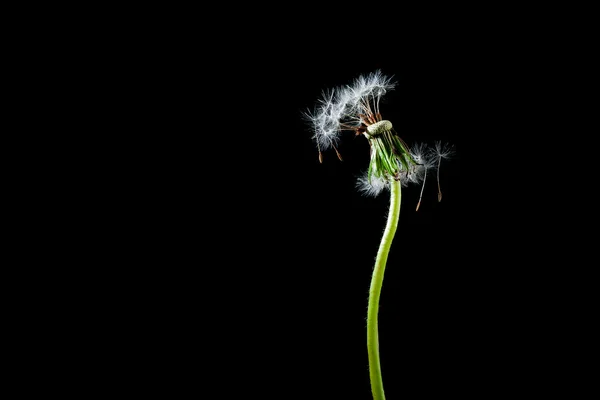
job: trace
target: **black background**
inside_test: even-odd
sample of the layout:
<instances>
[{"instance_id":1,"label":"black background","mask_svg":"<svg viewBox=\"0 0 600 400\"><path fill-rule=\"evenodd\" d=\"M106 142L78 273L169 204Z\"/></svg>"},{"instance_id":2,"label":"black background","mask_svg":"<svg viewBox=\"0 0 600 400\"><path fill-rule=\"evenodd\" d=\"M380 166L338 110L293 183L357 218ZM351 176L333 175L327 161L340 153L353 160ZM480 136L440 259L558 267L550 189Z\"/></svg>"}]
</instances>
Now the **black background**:
<instances>
[{"instance_id":1,"label":"black background","mask_svg":"<svg viewBox=\"0 0 600 400\"><path fill-rule=\"evenodd\" d=\"M366 317L368 292L374 260L385 224L389 204L388 191L375 198L364 196L355 189L356 176L368 166L368 146L364 138L348 134L339 147L344 160L340 162L333 151L325 152L323 164L319 163L310 128L300 117L301 112L313 107L324 89L349 83L360 74L366 74L378 69L397 80L397 87L385 97L380 109L407 143L443 141L455 145L455 158L443 162L440 177L444 198L438 204L435 175L429 176L420 210L415 212L420 186L403 189L401 216L386 270L380 308L380 344L384 383L389 399L398 398L406 391L436 392L443 385L470 386L464 376L479 373L477 366L492 351L487 343L485 331L492 328L487 319L496 301L482 305L476 298L495 284L486 273L483 277L473 243L473 223L480 207L473 207L475 188L469 188L469 154L477 145L467 143L477 129L479 118L473 116L481 111L479 74L474 74L473 58L460 61L457 53L429 55L415 54L416 63L405 63L401 54L373 52L326 61L310 58L294 65L274 100L264 102L265 115L276 114L274 123L267 118L254 154L267 176L263 182L259 177L252 190L259 197L258 214L249 219L255 229L243 230L255 255L256 233L260 238L257 265L264 268L247 274L268 280L267 290L259 289L257 295L275 314L266 313L257 321L257 310L253 308L248 323L256 322L261 345L267 346L272 339L278 348L274 361L281 366L276 375L287 392L308 398L331 398L368 399L370 394L366 342ZM266 322L275 332L261 331L260 321Z\"/></svg>"},{"instance_id":2,"label":"black background","mask_svg":"<svg viewBox=\"0 0 600 400\"><path fill-rule=\"evenodd\" d=\"M357 76L380 70L398 83L382 100L381 110L407 144L441 141L454 146L454 158L442 161L440 176L443 199L438 203L435 176L428 176L420 210L415 212L420 186L403 188L400 219L386 268L379 313L380 345L384 385L389 400L450 394L475 398L512 394L520 385L553 387L540 365L554 366L556 353L548 352L557 323L552 315L565 313L554 283L561 273L541 262L547 242L533 240L551 223L545 218L544 197L547 187L531 177L539 177L537 145L547 132L535 124L550 117L544 106L555 92L547 82L553 55L543 52L550 43L514 21L509 24L487 12L474 19L456 9L449 19L441 9L412 18L406 14L385 19L301 16L292 24L290 17L250 21L231 36L196 30L198 23L175 25L166 40L159 32L143 41L150 46L140 54L137 42L122 52L136 61L116 70L125 83L121 102L131 105L133 138L118 144L128 168L119 171L107 201L120 217L108 247L126 251L131 266L118 271L119 342L129 348L130 362L158 379L139 378L145 388L159 387L171 395L183 388L206 395L220 389L226 398L370 399L366 336L366 312L371 273L388 210L388 191L374 198L363 196L355 187L356 175L368 167L368 143L348 133L339 146L344 162L331 151L325 152L322 165L302 113L315 105L323 90L351 83Z\"/></svg>"},{"instance_id":3,"label":"black background","mask_svg":"<svg viewBox=\"0 0 600 400\"><path fill-rule=\"evenodd\" d=\"M498 326L512 300L500 288L504 272L491 264L501 256L496 250L486 251L496 239L492 231L480 228L495 217L486 212L495 201L488 196L495 184L483 178L475 152L482 152L478 138L500 128L488 117L496 102L489 93L490 58L476 46L414 48L324 53L304 51L299 43L272 48L264 54L239 56L232 75L217 75L208 90L218 93L216 97L202 95L193 113L198 120L174 135L181 138L169 156L161 216L167 220L168 232L160 232L167 241L158 246L173 280L166 291L176 293L170 324L179 332L181 320L188 320L199 341L197 350L206 357L217 357L218 370L209 372L233 386L237 380L262 397L300 398L368 399L370 395L366 341L366 311L372 268L387 217L388 192L376 197L365 197L355 189L356 176L368 166L368 146L365 138L348 135L338 147L345 161L339 161L333 151L325 152L322 165L302 113L312 108L324 89L351 83L358 75L380 70L398 83L384 99L380 109L407 143L443 141L455 147L454 158L443 161L439 175L444 198L438 204L435 175L429 175L420 210L415 212L420 186L403 189L400 220L387 265L380 306L380 345L384 383L389 399L400 398L404 392L477 391L473 383L495 379L490 362L509 349L497 338L511 335L514 327Z\"/></svg>"},{"instance_id":4,"label":"black background","mask_svg":"<svg viewBox=\"0 0 600 400\"><path fill-rule=\"evenodd\" d=\"M370 399L366 335L367 300L372 270L389 208L387 193L367 198L355 188L356 176L368 167L368 146L363 137L345 136L339 145L344 161L328 150L321 165L302 113L313 107L324 89L350 84L357 76L380 70L398 83L382 100L381 110L407 144L445 142L455 147L454 158L443 161L440 172L443 200L437 203L435 176L429 175L420 210L415 212L420 187L404 187L399 225L387 263L379 314L383 380L388 399L534 397L546 394L579 399L591 377L596 339L595 235L596 129L585 117L595 117L592 28L583 17L594 14L581 9L565 10L564 5L430 4L388 6L380 3L334 5L234 3L177 5L152 4L70 10L25 33L25 44L14 30L17 53L6 81L19 89L8 97L21 146L6 146L8 161L6 197L20 199L4 208L17 225L7 230L7 269L26 278L18 281L7 274L7 310L18 315L17 323L6 324L22 341L8 341L21 360L10 369L29 380L24 389L76 391L82 398L147 393L154 397L217 399Z\"/></svg>"}]
</instances>

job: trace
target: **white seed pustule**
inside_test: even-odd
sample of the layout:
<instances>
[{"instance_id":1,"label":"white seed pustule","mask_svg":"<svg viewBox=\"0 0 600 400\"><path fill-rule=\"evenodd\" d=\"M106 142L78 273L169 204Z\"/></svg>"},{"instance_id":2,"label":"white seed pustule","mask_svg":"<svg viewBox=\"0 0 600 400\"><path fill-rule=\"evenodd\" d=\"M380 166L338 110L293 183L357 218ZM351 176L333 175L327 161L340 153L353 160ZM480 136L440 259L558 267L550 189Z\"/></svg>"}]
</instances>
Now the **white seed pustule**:
<instances>
[{"instance_id":1,"label":"white seed pustule","mask_svg":"<svg viewBox=\"0 0 600 400\"><path fill-rule=\"evenodd\" d=\"M382 120L380 121L375 123L367 127L367 132L372 136L376 136L386 131L391 131L392 127L392 123L390 121L386 120Z\"/></svg>"}]
</instances>

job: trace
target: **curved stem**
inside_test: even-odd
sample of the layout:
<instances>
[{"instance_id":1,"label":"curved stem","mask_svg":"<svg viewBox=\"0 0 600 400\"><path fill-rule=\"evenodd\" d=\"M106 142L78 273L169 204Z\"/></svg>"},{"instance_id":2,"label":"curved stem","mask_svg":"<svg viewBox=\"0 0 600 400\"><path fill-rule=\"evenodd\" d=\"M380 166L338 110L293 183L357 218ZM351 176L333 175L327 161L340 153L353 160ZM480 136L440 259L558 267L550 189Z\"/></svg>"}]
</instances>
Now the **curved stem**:
<instances>
[{"instance_id":1,"label":"curved stem","mask_svg":"<svg viewBox=\"0 0 600 400\"><path fill-rule=\"evenodd\" d=\"M382 378L379 351L378 324L377 320L378 316L379 302L387 258L399 219L401 199L401 185L399 181L394 180L391 184L390 192L391 192L389 213L386 226L379 247L373 272L369 295L367 318L367 342L371 388L374 400L385 400Z\"/></svg>"}]
</instances>

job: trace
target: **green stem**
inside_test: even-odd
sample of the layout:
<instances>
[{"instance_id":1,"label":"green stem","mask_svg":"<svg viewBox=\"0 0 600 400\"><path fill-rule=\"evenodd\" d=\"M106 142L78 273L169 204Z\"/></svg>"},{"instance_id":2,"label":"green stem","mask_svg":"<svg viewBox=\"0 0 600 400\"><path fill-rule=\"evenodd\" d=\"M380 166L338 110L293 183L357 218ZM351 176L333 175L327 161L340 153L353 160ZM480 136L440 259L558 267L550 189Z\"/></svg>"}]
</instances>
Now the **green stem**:
<instances>
[{"instance_id":1,"label":"green stem","mask_svg":"<svg viewBox=\"0 0 600 400\"><path fill-rule=\"evenodd\" d=\"M379 302L387 258L399 219L401 199L401 186L400 181L393 180L391 184L390 192L391 192L389 213L386 226L381 240L375 263L369 294L367 317L367 342L371 388L374 400L385 400L382 378L379 351L378 324L377 320L378 316Z\"/></svg>"}]
</instances>

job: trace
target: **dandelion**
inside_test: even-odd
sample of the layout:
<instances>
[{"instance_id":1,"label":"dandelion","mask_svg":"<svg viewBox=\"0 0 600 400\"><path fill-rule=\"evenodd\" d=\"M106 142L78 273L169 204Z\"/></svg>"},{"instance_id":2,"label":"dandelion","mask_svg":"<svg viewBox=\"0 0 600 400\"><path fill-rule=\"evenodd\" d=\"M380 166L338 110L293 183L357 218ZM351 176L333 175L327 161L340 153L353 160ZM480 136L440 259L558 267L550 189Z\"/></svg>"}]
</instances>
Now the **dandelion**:
<instances>
[{"instance_id":1,"label":"dandelion","mask_svg":"<svg viewBox=\"0 0 600 400\"><path fill-rule=\"evenodd\" d=\"M303 117L311 126L313 134L312 138L316 144L319 162L323 163L323 151L333 149L341 161L342 157L337 146L344 132L353 132L355 136L362 135L368 140L370 147L370 160L367 170L357 180L357 188L365 195L376 196L386 190L390 192L390 205L386 225L376 257L369 293L367 316L367 343L371 388L374 400L385 400L379 354L379 345L377 317L384 273L391 244L397 228L400 213L401 197L401 188L413 184L421 184L421 193L415 210L419 210L428 172L432 169L437 169L438 191L438 201L441 201L441 190L439 182L439 169L442 159L450 157L454 152L454 148L437 141L433 149L422 143L410 147L401 139L390 121L383 118L380 109L381 98L396 86L391 77L385 76L378 70L369 74L359 76L352 84L325 91L313 110L303 113Z\"/></svg>"}]
</instances>

